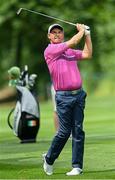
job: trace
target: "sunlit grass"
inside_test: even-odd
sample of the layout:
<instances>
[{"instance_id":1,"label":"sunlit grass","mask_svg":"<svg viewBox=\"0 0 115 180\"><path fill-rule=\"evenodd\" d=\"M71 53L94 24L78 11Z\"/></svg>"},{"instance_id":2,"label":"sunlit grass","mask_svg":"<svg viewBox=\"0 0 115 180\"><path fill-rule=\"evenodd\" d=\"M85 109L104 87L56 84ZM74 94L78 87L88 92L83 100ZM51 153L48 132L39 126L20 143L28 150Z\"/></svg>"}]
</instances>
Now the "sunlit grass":
<instances>
[{"instance_id":1,"label":"sunlit grass","mask_svg":"<svg viewBox=\"0 0 115 180\"><path fill-rule=\"evenodd\" d=\"M0 105L0 178L3 179L115 179L115 126L115 97L100 98L92 97L88 97L85 112L85 118L84 127L86 134L85 148L84 161L84 172L81 176L75 177L68 177L64 174L71 169L71 139L69 139L67 143L62 152L57 160L54 165L54 175L50 176L45 175L42 168L42 153L46 152L48 149L55 132L53 121L53 110L51 102L40 102L41 118L41 126L37 138L37 143L24 144L20 144L19 140L13 133L7 124L7 115L14 104L8 105Z\"/></svg>"}]
</instances>

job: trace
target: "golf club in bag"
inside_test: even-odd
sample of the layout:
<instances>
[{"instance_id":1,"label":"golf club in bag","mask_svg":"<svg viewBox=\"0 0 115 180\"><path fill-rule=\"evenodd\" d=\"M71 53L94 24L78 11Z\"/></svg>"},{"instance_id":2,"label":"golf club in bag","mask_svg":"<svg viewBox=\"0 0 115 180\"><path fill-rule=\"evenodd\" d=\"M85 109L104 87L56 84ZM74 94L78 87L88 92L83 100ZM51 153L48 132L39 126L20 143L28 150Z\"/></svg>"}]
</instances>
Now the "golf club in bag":
<instances>
[{"instance_id":1,"label":"golf club in bag","mask_svg":"<svg viewBox=\"0 0 115 180\"><path fill-rule=\"evenodd\" d=\"M21 144L22 143L36 142L36 139L38 131L40 127L40 116L39 103L36 96L35 87L36 80L37 76L36 74L32 74L29 76L28 72L28 68L26 65L24 71L21 72L19 78L16 82L15 85L17 92L17 100L15 108L12 109L9 114L7 120L9 126L13 131L16 136L21 140ZM9 76L15 75L15 73L16 67L13 68L15 69L11 68L11 75ZM11 123L11 117L13 117L13 126ZM13 80L14 82L14 79Z\"/></svg>"}]
</instances>

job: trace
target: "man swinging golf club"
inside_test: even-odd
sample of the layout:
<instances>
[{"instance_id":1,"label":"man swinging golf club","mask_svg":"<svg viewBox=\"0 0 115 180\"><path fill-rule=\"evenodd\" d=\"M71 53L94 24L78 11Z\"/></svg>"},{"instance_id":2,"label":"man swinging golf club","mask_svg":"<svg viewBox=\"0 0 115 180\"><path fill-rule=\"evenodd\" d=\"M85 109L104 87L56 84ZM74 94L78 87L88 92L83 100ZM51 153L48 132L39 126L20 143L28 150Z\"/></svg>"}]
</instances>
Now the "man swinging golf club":
<instances>
[{"instance_id":1,"label":"man swinging golf club","mask_svg":"<svg viewBox=\"0 0 115 180\"><path fill-rule=\"evenodd\" d=\"M62 150L69 137L72 131L72 170L65 174L69 176L82 174L83 168L83 161L84 147L85 133L83 130L83 125L84 113L86 93L83 89L81 76L78 67L76 63L78 60L89 59L92 57L92 44L91 40L90 31L86 29L84 24L75 24L78 32L69 40L64 43L64 30L62 26L58 24L54 24L49 27L48 32L48 38L50 41L50 43L44 52L44 56L48 67L56 93L56 106L58 115L59 123L59 129L53 140L51 145L47 153L43 155L44 159L44 163L43 167L46 174L51 176L53 173L53 166L54 162L58 157ZM85 36L85 41L83 50L74 50L75 46L84 38Z\"/></svg>"}]
</instances>

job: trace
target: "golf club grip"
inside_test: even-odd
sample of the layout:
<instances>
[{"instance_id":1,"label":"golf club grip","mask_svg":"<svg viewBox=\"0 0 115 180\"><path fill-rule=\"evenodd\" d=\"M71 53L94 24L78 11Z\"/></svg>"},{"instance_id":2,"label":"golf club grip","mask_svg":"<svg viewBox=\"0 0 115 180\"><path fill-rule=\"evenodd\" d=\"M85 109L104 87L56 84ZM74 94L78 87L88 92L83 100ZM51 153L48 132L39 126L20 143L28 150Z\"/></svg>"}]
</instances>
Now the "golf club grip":
<instances>
[{"instance_id":1,"label":"golf club grip","mask_svg":"<svg viewBox=\"0 0 115 180\"><path fill-rule=\"evenodd\" d=\"M88 30L90 30L90 27L86 25L85 24L85 29ZM68 22L68 24L75 26L78 25L73 23Z\"/></svg>"}]
</instances>

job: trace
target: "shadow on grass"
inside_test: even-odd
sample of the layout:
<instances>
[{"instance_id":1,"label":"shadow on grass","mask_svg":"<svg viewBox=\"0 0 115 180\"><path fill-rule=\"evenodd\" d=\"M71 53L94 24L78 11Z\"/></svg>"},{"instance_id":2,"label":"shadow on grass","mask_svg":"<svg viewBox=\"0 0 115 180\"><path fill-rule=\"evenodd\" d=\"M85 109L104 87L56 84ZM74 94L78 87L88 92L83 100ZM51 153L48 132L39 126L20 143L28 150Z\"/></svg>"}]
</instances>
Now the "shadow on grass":
<instances>
[{"instance_id":1,"label":"shadow on grass","mask_svg":"<svg viewBox=\"0 0 115 180\"><path fill-rule=\"evenodd\" d=\"M106 170L102 170L90 171L86 171L83 173L100 173L103 172L101 173L106 172L115 172L115 169L104 169Z\"/></svg>"}]
</instances>

